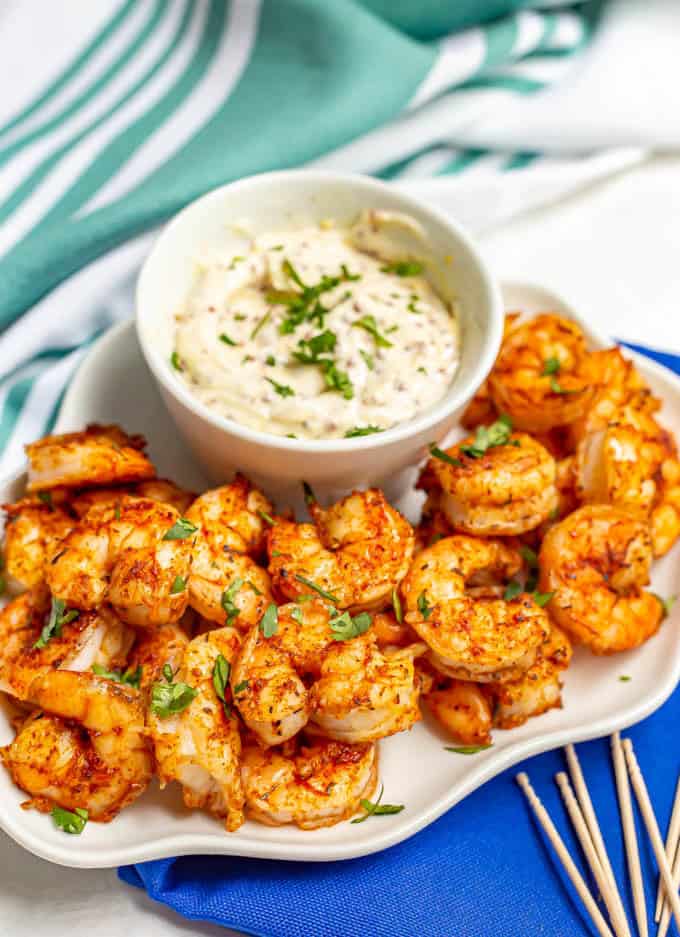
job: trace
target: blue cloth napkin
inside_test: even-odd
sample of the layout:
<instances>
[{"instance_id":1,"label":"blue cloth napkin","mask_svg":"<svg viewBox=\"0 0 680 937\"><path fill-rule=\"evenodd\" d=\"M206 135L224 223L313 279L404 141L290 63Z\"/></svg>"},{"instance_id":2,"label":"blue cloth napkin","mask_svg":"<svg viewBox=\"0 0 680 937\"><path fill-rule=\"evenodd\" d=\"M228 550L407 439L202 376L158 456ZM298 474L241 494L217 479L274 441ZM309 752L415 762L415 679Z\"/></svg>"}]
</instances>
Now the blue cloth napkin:
<instances>
[{"instance_id":1,"label":"blue cloth napkin","mask_svg":"<svg viewBox=\"0 0 680 937\"><path fill-rule=\"evenodd\" d=\"M551 937L595 933L513 780L518 770L526 770L574 856L579 854L552 776L564 767L562 752L554 751L533 758L491 780L414 838L376 855L332 864L295 863L213 856L160 860L119 869L120 877L186 917L209 921L263 937L400 937L404 935L424 937L491 935L498 937L545 934ZM659 711L630 730L662 830L668 822L680 761L677 729L680 718L680 689ZM607 738L579 745L579 753L615 873L628 902L630 921L634 921ZM656 896L656 868L645 832L638 830L650 923ZM680 357L630 345L679 373ZM413 771L417 770L417 755L414 751Z\"/></svg>"}]
</instances>

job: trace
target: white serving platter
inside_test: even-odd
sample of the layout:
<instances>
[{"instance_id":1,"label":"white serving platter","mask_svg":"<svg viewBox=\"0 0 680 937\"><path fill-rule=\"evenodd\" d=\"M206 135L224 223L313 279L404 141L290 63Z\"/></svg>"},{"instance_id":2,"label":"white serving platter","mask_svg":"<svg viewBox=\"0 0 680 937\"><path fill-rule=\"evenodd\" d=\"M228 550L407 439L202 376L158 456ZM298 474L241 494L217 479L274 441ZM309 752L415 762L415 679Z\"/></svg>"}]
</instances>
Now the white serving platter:
<instances>
[{"instance_id":1,"label":"white serving platter","mask_svg":"<svg viewBox=\"0 0 680 937\"><path fill-rule=\"evenodd\" d=\"M494 731L494 747L471 756L448 753L443 746L450 743L432 722L424 721L411 730L380 742L380 779L384 784L386 801L406 804L403 812L356 826L346 822L327 829L305 832L293 827L272 828L250 822L229 835L216 820L200 812L185 810L176 787L160 792L155 785L110 824L89 823L81 836L67 836L56 828L48 816L19 807L26 795L12 785L7 773L0 767L0 825L13 839L40 857L70 867L108 867L185 854L219 854L291 860L331 861L375 853L412 836L489 779L528 756L567 744L600 736L631 725L658 709L680 680L680 602L657 635L640 649L611 657L595 657L579 649L565 677L564 706L511 731ZM57 426L59 431L81 428L88 422L115 422L148 438L150 455L161 473L199 490L205 484L165 410L138 347L132 322L113 328L97 342L83 362L63 402ZM644 357L633 356L656 394L664 400L660 420L680 437L680 378ZM503 291L507 309L521 309L529 314L550 309L579 318L560 298L547 290L525 284L506 284ZM680 549L677 545L653 570L653 589L666 596L680 592ZM0 482L0 499L7 502L21 493L22 475ZM6 744L13 736L8 705L0 709L0 744ZM611 343L580 320L594 347L605 347ZM412 517L419 512L419 498L414 494L401 508ZM632 678L625 683L618 679L624 674Z\"/></svg>"}]
</instances>

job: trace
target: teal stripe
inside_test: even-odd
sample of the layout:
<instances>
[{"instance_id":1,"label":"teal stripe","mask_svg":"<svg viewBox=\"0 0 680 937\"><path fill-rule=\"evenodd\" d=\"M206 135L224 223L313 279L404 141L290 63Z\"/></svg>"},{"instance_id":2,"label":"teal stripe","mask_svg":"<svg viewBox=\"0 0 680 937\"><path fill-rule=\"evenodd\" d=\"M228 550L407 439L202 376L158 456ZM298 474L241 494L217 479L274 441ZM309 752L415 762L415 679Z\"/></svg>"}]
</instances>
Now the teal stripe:
<instances>
[{"instance_id":1,"label":"teal stripe","mask_svg":"<svg viewBox=\"0 0 680 937\"><path fill-rule=\"evenodd\" d=\"M102 115L92 121L81 131L47 157L18 185L7 199L0 204L0 223L8 219L66 154L91 133L109 119L112 114L138 92L148 78L149 72L127 91ZM115 65L116 72L135 56L153 34L168 10L164 0L155 0L155 4L147 21ZM13 152L23 145L22 141L18 141L16 147L9 146L4 153L0 153L0 166L5 160L5 154ZM154 65L150 71L156 70Z\"/></svg>"},{"instance_id":2,"label":"teal stripe","mask_svg":"<svg viewBox=\"0 0 680 937\"><path fill-rule=\"evenodd\" d=\"M156 0L155 6L151 8L149 16L115 61L89 86L58 114L0 151L0 166L6 163L18 152L58 128L68 119L93 100L120 72L136 55L151 36L162 19L169 12L165 0ZM68 142L64 147L57 151L56 159L60 158L61 154L89 133L99 122L95 121ZM48 159L42 165L52 165ZM115 107L120 103L120 98ZM107 113L112 113L112 108Z\"/></svg>"},{"instance_id":3,"label":"teal stripe","mask_svg":"<svg viewBox=\"0 0 680 937\"><path fill-rule=\"evenodd\" d=\"M410 154L402 159L394 162L377 171L373 172L373 175L384 180L391 180L400 176L409 166L414 160L422 156L442 149L441 144L437 143L432 145L425 147L414 154Z\"/></svg>"},{"instance_id":4,"label":"teal stripe","mask_svg":"<svg viewBox=\"0 0 680 937\"><path fill-rule=\"evenodd\" d=\"M518 34L518 21L515 15L483 27L486 46L486 53L480 71L484 71L508 62L513 56L513 52Z\"/></svg>"},{"instance_id":5,"label":"teal stripe","mask_svg":"<svg viewBox=\"0 0 680 937\"><path fill-rule=\"evenodd\" d=\"M0 128L0 135L4 134L25 121L55 97L68 83L72 78L76 76L94 55L118 30L136 6L136 0L127 0L113 15L102 29L55 80L22 111Z\"/></svg>"},{"instance_id":6,"label":"teal stripe","mask_svg":"<svg viewBox=\"0 0 680 937\"><path fill-rule=\"evenodd\" d=\"M470 166L482 157L486 155L490 151L483 149L477 149L469 148L461 151L454 159L439 170L438 175L443 175L454 174L462 171Z\"/></svg>"},{"instance_id":7,"label":"teal stripe","mask_svg":"<svg viewBox=\"0 0 680 937\"><path fill-rule=\"evenodd\" d=\"M469 90L494 89L500 89L513 91L521 93L532 93L542 89L546 86L545 82L518 75L504 74L506 75L498 75L480 76L470 79L458 87L461 89Z\"/></svg>"},{"instance_id":8,"label":"teal stripe","mask_svg":"<svg viewBox=\"0 0 680 937\"><path fill-rule=\"evenodd\" d=\"M38 375L34 374L17 381L9 391L5 399L0 420L0 452L4 451L6 445Z\"/></svg>"},{"instance_id":9,"label":"teal stripe","mask_svg":"<svg viewBox=\"0 0 680 937\"><path fill-rule=\"evenodd\" d=\"M538 152L520 151L511 155L502 168L505 171L514 170L524 168L540 158L540 154Z\"/></svg>"},{"instance_id":10,"label":"teal stripe","mask_svg":"<svg viewBox=\"0 0 680 937\"><path fill-rule=\"evenodd\" d=\"M64 397L68 388L71 379L69 379L57 398L48 418L43 429L43 434L48 435L52 433L62 405Z\"/></svg>"}]
</instances>

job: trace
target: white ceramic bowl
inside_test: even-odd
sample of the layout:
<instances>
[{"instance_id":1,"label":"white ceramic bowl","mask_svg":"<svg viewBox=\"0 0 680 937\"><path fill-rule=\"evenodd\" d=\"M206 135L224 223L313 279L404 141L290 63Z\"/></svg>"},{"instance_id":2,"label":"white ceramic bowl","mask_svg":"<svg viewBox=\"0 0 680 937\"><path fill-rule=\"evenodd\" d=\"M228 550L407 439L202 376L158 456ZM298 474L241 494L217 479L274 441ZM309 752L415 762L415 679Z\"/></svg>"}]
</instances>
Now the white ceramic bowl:
<instances>
[{"instance_id":1,"label":"white ceramic bowl","mask_svg":"<svg viewBox=\"0 0 680 937\"><path fill-rule=\"evenodd\" d=\"M383 486L389 498L400 497L413 480L412 470L425 454L428 443L443 439L489 372L498 350L502 334L503 307L499 290L468 234L446 216L376 180L362 176L310 170L295 170L258 175L218 188L189 205L165 227L142 268L137 287L137 326L141 347L169 411L193 453L213 482L223 482L239 468L281 503L294 503L303 477L321 494L331 498L352 488L371 484ZM414 217L424 229L440 292L459 303L461 327L461 362L447 395L438 403L415 418L379 434L347 440L298 440L262 433L213 412L193 396L189 388L169 365L174 339L173 314L181 307L192 282L196 258L205 247L223 247L227 257L242 252L247 243L243 230L253 235L276 230L293 229L331 219L340 225L350 225L362 210L370 208L402 212Z\"/></svg>"}]
</instances>

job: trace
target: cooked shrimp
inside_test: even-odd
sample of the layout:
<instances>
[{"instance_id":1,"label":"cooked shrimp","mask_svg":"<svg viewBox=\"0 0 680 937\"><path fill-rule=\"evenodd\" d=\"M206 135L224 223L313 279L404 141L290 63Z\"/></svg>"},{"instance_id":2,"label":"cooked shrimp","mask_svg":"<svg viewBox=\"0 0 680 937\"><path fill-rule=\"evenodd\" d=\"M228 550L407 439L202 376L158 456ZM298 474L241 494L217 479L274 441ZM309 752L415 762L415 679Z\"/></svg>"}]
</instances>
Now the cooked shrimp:
<instances>
[{"instance_id":1,"label":"cooked shrimp","mask_svg":"<svg viewBox=\"0 0 680 937\"><path fill-rule=\"evenodd\" d=\"M371 627L371 632L375 637L377 643L380 648L406 647L419 641L417 634L404 621L400 623L392 612L382 612L374 615Z\"/></svg>"},{"instance_id":2,"label":"cooked shrimp","mask_svg":"<svg viewBox=\"0 0 680 937\"><path fill-rule=\"evenodd\" d=\"M519 678L532 664L550 628L547 614L525 593L511 600L470 594L470 588L483 586L488 595L493 595L492 583L505 580L517 573L522 565L519 553L499 541L478 540L464 535L442 539L417 555L401 588L406 613L405 620L431 648L429 659L435 668L448 676L480 682L505 681Z\"/></svg>"},{"instance_id":3,"label":"cooked shrimp","mask_svg":"<svg viewBox=\"0 0 680 937\"><path fill-rule=\"evenodd\" d=\"M128 663L128 669L133 672L140 669L140 688L144 693L160 678L165 665L169 665L174 674L179 668L189 639L183 628L177 622L138 632Z\"/></svg>"},{"instance_id":4,"label":"cooked shrimp","mask_svg":"<svg viewBox=\"0 0 680 937\"><path fill-rule=\"evenodd\" d=\"M518 429L541 432L571 423L582 417L592 397L592 387L583 374L583 363L586 356L585 339L577 324L554 314L546 313L537 316L511 329L503 341L500 352L489 378L489 387L492 400L499 412L507 414Z\"/></svg>"},{"instance_id":5,"label":"cooked shrimp","mask_svg":"<svg viewBox=\"0 0 680 937\"><path fill-rule=\"evenodd\" d=\"M417 485L431 493L431 505L436 504L453 527L464 532L484 536L521 534L538 526L550 516L558 504L555 461L545 448L527 434L507 432L502 438L508 442L490 445L485 451L475 456L475 439L471 437L449 448L446 452L447 460L433 455L427 464Z\"/></svg>"},{"instance_id":6,"label":"cooked shrimp","mask_svg":"<svg viewBox=\"0 0 680 937\"><path fill-rule=\"evenodd\" d=\"M79 518L83 517L92 506L104 504L113 505L120 503L121 499L127 495L150 499L165 504L169 504L183 515L196 497L192 492L188 492L167 479L152 479L135 485L101 488L92 488L77 492L69 501L69 507Z\"/></svg>"},{"instance_id":7,"label":"cooked shrimp","mask_svg":"<svg viewBox=\"0 0 680 937\"><path fill-rule=\"evenodd\" d=\"M361 799L371 797L376 786L377 774L377 749L373 743L351 744L320 739L311 743L292 741L282 748L263 750L255 746L249 746L244 749L242 763L242 776L248 816L266 825L280 825L292 823L305 830L334 825L348 818L359 809Z\"/></svg>"},{"instance_id":8,"label":"cooked shrimp","mask_svg":"<svg viewBox=\"0 0 680 937\"><path fill-rule=\"evenodd\" d=\"M420 718L418 703L418 687L415 677L413 658L428 649L424 644L416 644L409 647L380 650L372 633L368 632L352 640L339 642L327 650L320 668L320 677L313 685L310 692L311 720L329 738L353 743L377 740L411 728Z\"/></svg>"},{"instance_id":9,"label":"cooked shrimp","mask_svg":"<svg viewBox=\"0 0 680 937\"><path fill-rule=\"evenodd\" d=\"M193 526L182 521L174 508L148 499L126 497L117 505L94 505L60 544L59 551L47 569L47 580L52 593L74 609L94 609L107 600L124 621L137 626L152 626L178 620L186 609L188 596L187 584L191 558Z\"/></svg>"},{"instance_id":10,"label":"cooked shrimp","mask_svg":"<svg viewBox=\"0 0 680 937\"><path fill-rule=\"evenodd\" d=\"M421 695L421 700L432 715L452 739L463 745L482 746L491 744L492 707L488 696L478 684L440 676L434 679L433 686Z\"/></svg>"},{"instance_id":11,"label":"cooked shrimp","mask_svg":"<svg viewBox=\"0 0 680 937\"><path fill-rule=\"evenodd\" d=\"M547 533L540 550L540 589L554 594L549 604L550 613L558 625L597 654L613 653L639 646L658 630L663 616L663 609L658 599L643 588L649 581L652 547L648 525L622 509L607 505L587 505L570 514Z\"/></svg>"},{"instance_id":12,"label":"cooked shrimp","mask_svg":"<svg viewBox=\"0 0 680 937\"><path fill-rule=\"evenodd\" d=\"M509 729L519 726L532 717L540 715L551 709L561 707L562 672L569 666L572 654L571 643L564 631L553 625L547 641L541 646L536 661L519 680L504 683L486 684L485 690L493 701L493 725L498 728Z\"/></svg>"},{"instance_id":13,"label":"cooked shrimp","mask_svg":"<svg viewBox=\"0 0 680 937\"><path fill-rule=\"evenodd\" d=\"M491 423L499 416L491 397L488 378L481 386L466 408L460 420L462 427L469 429L475 429L478 425ZM508 334L521 314L517 312L506 313L504 324L504 338Z\"/></svg>"},{"instance_id":14,"label":"cooked shrimp","mask_svg":"<svg viewBox=\"0 0 680 937\"><path fill-rule=\"evenodd\" d=\"M72 529L74 522L67 512L49 502L43 502L29 497L12 504L3 505L7 515L4 543L4 554L7 585L11 592L18 593L45 583L45 566L56 551L55 546Z\"/></svg>"},{"instance_id":15,"label":"cooked shrimp","mask_svg":"<svg viewBox=\"0 0 680 937\"><path fill-rule=\"evenodd\" d=\"M161 787L174 779L182 785L184 803L191 808L205 809L217 816L224 818L227 831L236 830L243 822L243 808L244 800L239 767L241 744L237 717L225 708L225 701L218 697L212 676L220 654L230 668L240 644L238 633L228 626L194 638L185 649L180 668L173 680L185 683L196 691L195 697L183 711L162 715L155 711L153 701L148 716L148 727L153 741Z\"/></svg>"},{"instance_id":16,"label":"cooked shrimp","mask_svg":"<svg viewBox=\"0 0 680 937\"><path fill-rule=\"evenodd\" d=\"M110 609L104 606L95 611L81 613L71 620L68 614L62 624L60 617L65 613L54 606L50 612L50 598L44 590L32 590L11 601L0 613L0 641L3 647L0 657L0 688L18 700L25 701L30 698L31 687L38 676L50 670L90 671L94 665L112 671L124 665L134 638L134 632L122 623ZM52 618L52 626L42 638L43 629Z\"/></svg>"},{"instance_id":17,"label":"cooked shrimp","mask_svg":"<svg viewBox=\"0 0 680 937\"><path fill-rule=\"evenodd\" d=\"M109 821L124 807L136 799L146 788L152 776L151 754L145 738L143 709L139 692L135 689L89 673L53 670L38 678L31 688L31 701L43 711L29 717L14 740L2 750L2 757L15 783L32 796L34 806L47 811L54 803L67 809L84 808L92 820Z\"/></svg>"},{"instance_id":18,"label":"cooked shrimp","mask_svg":"<svg viewBox=\"0 0 680 937\"><path fill-rule=\"evenodd\" d=\"M673 545L680 535L680 462L676 457L664 459L660 467L658 486L658 495L650 517L650 525L654 554L657 558L664 555Z\"/></svg>"},{"instance_id":19,"label":"cooked shrimp","mask_svg":"<svg viewBox=\"0 0 680 937\"><path fill-rule=\"evenodd\" d=\"M603 429L616 419L624 406L631 405L640 411L651 414L659 409L660 401L654 396L632 361L624 356L618 346L610 349L591 352L584 359L582 365L582 373L593 389L593 397L583 415L569 427L569 432L574 446L588 433Z\"/></svg>"},{"instance_id":20,"label":"cooked shrimp","mask_svg":"<svg viewBox=\"0 0 680 937\"><path fill-rule=\"evenodd\" d=\"M28 491L39 491L61 486L72 488L93 485L107 485L134 482L155 477L155 469L143 452L145 441L141 436L130 437L117 426L103 426L92 424L85 431L45 437L26 447L29 464L28 471Z\"/></svg>"},{"instance_id":21,"label":"cooked shrimp","mask_svg":"<svg viewBox=\"0 0 680 937\"><path fill-rule=\"evenodd\" d=\"M392 592L407 572L414 548L414 533L410 525L386 500L382 492L374 488L363 492L355 492L326 510L314 502L309 506L314 524L279 521L269 532L269 568L275 592L291 601L315 588L330 594L338 608L353 610L377 610L388 604Z\"/></svg>"},{"instance_id":22,"label":"cooked shrimp","mask_svg":"<svg viewBox=\"0 0 680 937\"><path fill-rule=\"evenodd\" d=\"M272 600L269 574L257 564L253 558L262 554L268 522L273 510L268 500L241 475L232 484L206 492L195 500L187 512L187 517L198 529L193 550L192 573L189 588L189 603L203 617L221 624L228 623L244 631L257 623Z\"/></svg>"}]
</instances>

